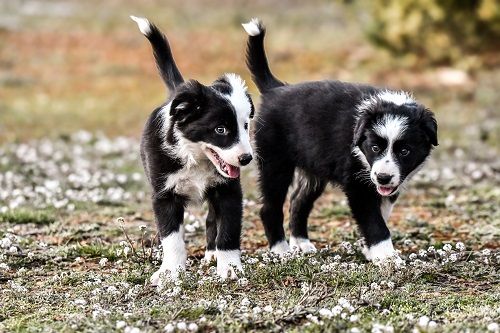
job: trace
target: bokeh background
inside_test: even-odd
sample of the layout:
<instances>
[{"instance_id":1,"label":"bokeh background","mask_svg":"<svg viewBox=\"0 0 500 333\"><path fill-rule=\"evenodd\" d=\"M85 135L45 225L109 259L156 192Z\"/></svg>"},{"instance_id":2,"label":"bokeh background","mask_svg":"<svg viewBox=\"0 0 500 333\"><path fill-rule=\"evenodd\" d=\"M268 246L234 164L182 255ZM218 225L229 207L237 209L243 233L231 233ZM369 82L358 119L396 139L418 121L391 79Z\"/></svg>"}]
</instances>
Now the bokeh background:
<instances>
[{"instance_id":1,"label":"bokeh background","mask_svg":"<svg viewBox=\"0 0 500 333\"><path fill-rule=\"evenodd\" d=\"M70 134L81 129L113 136L121 135L138 137L148 113L166 98L164 87L156 72L148 42L129 18L130 14L149 17L168 35L179 67L186 78L196 78L207 84L223 72L237 72L246 78L257 100L258 95L244 64L245 34L240 24L254 17L261 17L268 28L267 48L273 71L283 80L293 82L326 78L369 83L392 88L410 90L436 113L440 128L441 149L450 145L477 148L478 144L498 153L500 88L500 6L496 0L466 1L398 1L392 0L314 1L218 1L142 0L138 1L4 0L0 2L0 140L4 142Z\"/></svg>"}]
</instances>

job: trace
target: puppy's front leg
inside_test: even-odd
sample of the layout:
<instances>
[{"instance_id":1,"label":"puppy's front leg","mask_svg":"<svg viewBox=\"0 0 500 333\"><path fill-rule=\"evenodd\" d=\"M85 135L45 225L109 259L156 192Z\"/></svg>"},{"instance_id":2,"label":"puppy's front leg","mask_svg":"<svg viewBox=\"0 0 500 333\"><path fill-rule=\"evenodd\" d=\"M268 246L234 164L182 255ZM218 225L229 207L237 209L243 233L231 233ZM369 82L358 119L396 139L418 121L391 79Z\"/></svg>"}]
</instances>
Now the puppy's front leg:
<instances>
[{"instance_id":1,"label":"puppy's front leg","mask_svg":"<svg viewBox=\"0 0 500 333\"><path fill-rule=\"evenodd\" d=\"M351 184L345 188L352 213L366 242L366 247L363 252L367 260L382 260L394 256L396 253L393 246L390 233L386 223L392 208L392 203L388 202L389 198L382 198L374 189L369 188L362 184ZM387 207L388 203L390 203L390 207Z\"/></svg>"},{"instance_id":2,"label":"puppy's front leg","mask_svg":"<svg viewBox=\"0 0 500 333\"><path fill-rule=\"evenodd\" d=\"M158 197L153 197L153 208L158 228L163 250L163 259L160 268L152 276L150 280L153 286L157 286L160 281L161 273L169 274L172 279L177 279L180 271L185 269L187 254L184 241L184 229L182 225L183 222L184 208L186 202L184 198L173 193L168 193Z\"/></svg>"},{"instance_id":3,"label":"puppy's front leg","mask_svg":"<svg viewBox=\"0 0 500 333\"><path fill-rule=\"evenodd\" d=\"M224 184L219 185L212 189L207 193L207 198L213 209L217 226L216 248L217 270L218 275L224 278L237 278L236 271L242 272L240 245L241 226L242 216L242 192L239 180L231 180Z\"/></svg>"},{"instance_id":4,"label":"puppy's front leg","mask_svg":"<svg viewBox=\"0 0 500 333\"><path fill-rule=\"evenodd\" d=\"M205 261L209 262L213 259L215 259L216 242L217 232L216 218L213 206L209 202L208 214L206 220L206 234L207 244L205 254L205 258L204 256Z\"/></svg>"}]
</instances>

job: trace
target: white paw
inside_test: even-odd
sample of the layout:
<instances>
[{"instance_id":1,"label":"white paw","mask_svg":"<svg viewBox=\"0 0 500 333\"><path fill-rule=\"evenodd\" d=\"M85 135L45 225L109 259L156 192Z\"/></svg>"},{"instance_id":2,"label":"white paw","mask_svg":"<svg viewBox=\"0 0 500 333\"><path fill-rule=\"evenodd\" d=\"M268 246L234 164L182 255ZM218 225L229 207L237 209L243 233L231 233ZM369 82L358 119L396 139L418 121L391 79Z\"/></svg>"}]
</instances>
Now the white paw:
<instances>
[{"instance_id":1,"label":"white paw","mask_svg":"<svg viewBox=\"0 0 500 333\"><path fill-rule=\"evenodd\" d=\"M216 252L212 250L206 250L205 253L204 257L204 261L208 263L212 261L212 260L216 260Z\"/></svg>"},{"instance_id":2,"label":"white paw","mask_svg":"<svg viewBox=\"0 0 500 333\"><path fill-rule=\"evenodd\" d=\"M241 255L239 250L216 250L217 268L217 274L223 279L228 279L226 278L235 279L238 277L237 272L241 274L243 270L241 262Z\"/></svg>"},{"instance_id":3,"label":"white paw","mask_svg":"<svg viewBox=\"0 0 500 333\"><path fill-rule=\"evenodd\" d=\"M313 243L308 239L306 238L295 237L291 236L290 239L290 247L291 247L293 251L301 251L306 253L310 253L318 251L317 250Z\"/></svg>"},{"instance_id":4,"label":"white paw","mask_svg":"<svg viewBox=\"0 0 500 333\"><path fill-rule=\"evenodd\" d=\"M367 260L375 262L382 262L388 259L399 257L393 246L391 239L390 238L369 247L364 247L362 251Z\"/></svg>"},{"instance_id":5,"label":"white paw","mask_svg":"<svg viewBox=\"0 0 500 333\"><path fill-rule=\"evenodd\" d=\"M275 244L271 247L270 251L276 254L281 255L287 252L290 252L291 250L288 244L285 240L282 240Z\"/></svg>"}]
</instances>

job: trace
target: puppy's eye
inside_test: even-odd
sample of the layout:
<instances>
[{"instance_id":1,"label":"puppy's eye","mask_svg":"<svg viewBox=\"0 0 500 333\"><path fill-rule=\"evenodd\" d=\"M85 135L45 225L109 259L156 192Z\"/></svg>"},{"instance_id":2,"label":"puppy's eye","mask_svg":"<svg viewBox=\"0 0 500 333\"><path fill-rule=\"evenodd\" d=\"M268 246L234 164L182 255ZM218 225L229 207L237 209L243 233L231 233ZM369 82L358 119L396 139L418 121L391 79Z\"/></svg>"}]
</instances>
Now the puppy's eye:
<instances>
[{"instance_id":1,"label":"puppy's eye","mask_svg":"<svg viewBox=\"0 0 500 333\"><path fill-rule=\"evenodd\" d=\"M400 154L403 156L408 156L410 152L410 150L405 148L403 148L402 150L401 148Z\"/></svg>"},{"instance_id":2,"label":"puppy's eye","mask_svg":"<svg viewBox=\"0 0 500 333\"><path fill-rule=\"evenodd\" d=\"M248 123L245 123L244 125L244 129L247 130L248 130Z\"/></svg>"},{"instance_id":3,"label":"puppy's eye","mask_svg":"<svg viewBox=\"0 0 500 333\"><path fill-rule=\"evenodd\" d=\"M227 129L223 126L219 126L215 128L215 132L219 135L227 135Z\"/></svg>"},{"instance_id":4,"label":"puppy's eye","mask_svg":"<svg viewBox=\"0 0 500 333\"><path fill-rule=\"evenodd\" d=\"M374 153L379 153L380 151L380 147L376 145L373 145L371 148Z\"/></svg>"}]
</instances>

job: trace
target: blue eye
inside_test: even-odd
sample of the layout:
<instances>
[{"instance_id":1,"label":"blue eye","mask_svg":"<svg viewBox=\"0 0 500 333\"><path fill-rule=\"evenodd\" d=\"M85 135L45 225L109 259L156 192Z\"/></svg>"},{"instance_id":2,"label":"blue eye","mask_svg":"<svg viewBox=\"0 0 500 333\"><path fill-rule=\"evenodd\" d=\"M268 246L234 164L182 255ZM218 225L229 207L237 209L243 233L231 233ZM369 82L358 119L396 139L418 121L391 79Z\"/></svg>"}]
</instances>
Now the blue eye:
<instances>
[{"instance_id":1,"label":"blue eye","mask_svg":"<svg viewBox=\"0 0 500 333\"><path fill-rule=\"evenodd\" d=\"M227 135L227 129L223 126L219 126L215 128L215 132L219 135Z\"/></svg>"},{"instance_id":2,"label":"blue eye","mask_svg":"<svg viewBox=\"0 0 500 333\"><path fill-rule=\"evenodd\" d=\"M377 145L373 145L371 148L374 153L376 153L380 152L380 147Z\"/></svg>"}]
</instances>

